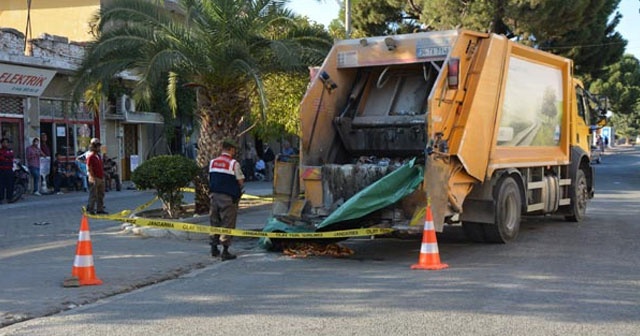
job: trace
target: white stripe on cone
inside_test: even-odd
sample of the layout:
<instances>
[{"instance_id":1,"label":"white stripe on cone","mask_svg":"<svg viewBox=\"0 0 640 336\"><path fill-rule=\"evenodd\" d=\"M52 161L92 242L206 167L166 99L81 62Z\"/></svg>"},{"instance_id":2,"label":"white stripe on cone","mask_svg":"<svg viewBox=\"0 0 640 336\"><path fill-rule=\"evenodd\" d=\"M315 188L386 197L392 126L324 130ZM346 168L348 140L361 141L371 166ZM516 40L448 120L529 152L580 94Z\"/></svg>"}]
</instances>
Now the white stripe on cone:
<instances>
[{"instance_id":1,"label":"white stripe on cone","mask_svg":"<svg viewBox=\"0 0 640 336\"><path fill-rule=\"evenodd\" d=\"M79 234L78 240L81 241L89 241L91 240L90 236L90 232L88 231L80 231Z\"/></svg>"},{"instance_id":2,"label":"white stripe on cone","mask_svg":"<svg viewBox=\"0 0 640 336\"><path fill-rule=\"evenodd\" d=\"M88 256L84 256L76 255L75 257L73 266L76 267L89 267L94 266L93 258L94 257L90 255Z\"/></svg>"},{"instance_id":3,"label":"white stripe on cone","mask_svg":"<svg viewBox=\"0 0 640 336\"><path fill-rule=\"evenodd\" d=\"M425 231L430 230L435 230L435 227L433 222L431 221L425 221L424 228Z\"/></svg>"},{"instance_id":4,"label":"white stripe on cone","mask_svg":"<svg viewBox=\"0 0 640 336\"><path fill-rule=\"evenodd\" d=\"M439 252L437 243L422 243L421 246L420 252L423 253L431 253L429 254L437 253Z\"/></svg>"}]
</instances>

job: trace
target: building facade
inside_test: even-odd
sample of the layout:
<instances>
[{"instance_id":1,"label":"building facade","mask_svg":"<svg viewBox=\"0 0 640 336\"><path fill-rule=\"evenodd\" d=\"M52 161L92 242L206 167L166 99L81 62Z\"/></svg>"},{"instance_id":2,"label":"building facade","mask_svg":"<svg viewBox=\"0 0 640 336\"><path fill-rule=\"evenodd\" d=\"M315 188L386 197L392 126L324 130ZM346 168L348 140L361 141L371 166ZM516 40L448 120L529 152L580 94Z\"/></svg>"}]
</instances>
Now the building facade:
<instances>
[{"instance_id":1,"label":"building facade","mask_svg":"<svg viewBox=\"0 0 640 336\"><path fill-rule=\"evenodd\" d=\"M17 156L24 159L25 149L34 137L40 137L41 133L47 133L52 154L59 153L69 159L86 149L91 138L99 134L104 147L105 154L116 159L122 180L128 180L132 168L150 156L165 153L167 147L164 138L164 119L157 113L138 111L132 98L124 94L112 100L104 99L98 116L93 115L83 104L73 104L70 95L71 77L77 69L84 55L83 43L93 39L90 20L108 0L27 1L23 0L1 0L0 8L0 131L12 139ZM27 77L40 78L24 85L16 85L18 80ZM119 78L124 82L135 82L136 78L122 74ZM168 5L174 5L172 1L168 1Z\"/></svg>"}]
</instances>

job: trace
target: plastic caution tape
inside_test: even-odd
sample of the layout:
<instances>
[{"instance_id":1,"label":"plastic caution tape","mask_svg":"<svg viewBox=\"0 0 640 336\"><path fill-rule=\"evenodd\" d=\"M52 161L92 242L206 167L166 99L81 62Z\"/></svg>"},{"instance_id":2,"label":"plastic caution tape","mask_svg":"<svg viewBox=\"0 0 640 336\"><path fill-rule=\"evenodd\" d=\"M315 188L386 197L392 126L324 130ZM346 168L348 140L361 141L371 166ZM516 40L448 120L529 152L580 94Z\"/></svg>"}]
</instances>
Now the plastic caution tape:
<instances>
[{"instance_id":1,"label":"plastic caution tape","mask_svg":"<svg viewBox=\"0 0 640 336\"><path fill-rule=\"evenodd\" d=\"M137 213L147 208L157 201L158 200L158 196L155 196L153 199L146 203L142 205L137 207L137 208L133 210L133 213Z\"/></svg>"},{"instance_id":2,"label":"plastic caution tape","mask_svg":"<svg viewBox=\"0 0 640 336\"><path fill-rule=\"evenodd\" d=\"M241 197L241 199L250 199L248 200L255 199L273 199L273 196L270 195L266 196L257 196L245 194L244 193ZM195 193L195 189L194 188L190 188L184 187L186 188L181 188L180 191L187 192Z\"/></svg>"},{"instance_id":3,"label":"plastic caution tape","mask_svg":"<svg viewBox=\"0 0 640 336\"><path fill-rule=\"evenodd\" d=\"M157 195L154 198L147 202L137 207L133 210L123 210L118 213L110 215L104 215L100 216L92 215L86 212L86 209L83 205L82 209L82 213L88 217L93 218L110 219L119 220L120 218L127 217L131 215L131 213L138 213L149 207L159 199Z\"/></svg>"},{"instance_id":4,"label":"plastic caution tape","mask_svg":"<svg viewBox=\"0 0 640 336\"><path fill-rule=\"evenodd\" d=\"M117 214L105 215L95 215L84 213L87 217L95 219L114 220L142 226L191 232L210 234L221 234L242 237L296 239L340 238L368 236L387 234L395 230L388 228L366 228L346 230L323 232L286 233L276 232L266 232L249 230L233 229L218 227L214 227L196 224L165 220L142 218L132 218L126 217L125 213L131 213L128 209Z\"/></svg>"}]
</instances>

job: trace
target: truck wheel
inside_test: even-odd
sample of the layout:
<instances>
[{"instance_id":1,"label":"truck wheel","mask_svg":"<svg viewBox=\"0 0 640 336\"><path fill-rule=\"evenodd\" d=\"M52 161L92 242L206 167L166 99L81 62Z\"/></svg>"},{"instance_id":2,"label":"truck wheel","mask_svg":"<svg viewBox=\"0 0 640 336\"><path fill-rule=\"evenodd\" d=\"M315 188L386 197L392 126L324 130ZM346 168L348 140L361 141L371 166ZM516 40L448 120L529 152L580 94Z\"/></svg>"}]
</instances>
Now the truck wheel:
<instances>
[{"instance_id":1,"label":"truck wheel","mask_svg":"<svg viewBox=\"0 0 640 336\"><path fill-rule=\"evenodd\" d=\"M468 239L474 242L481 243L485 242L484 234L483 225L482 223L472 222L463 222L462 224L463 230Z\"/></svg>"},{"instance_id":2,"label":"truck wheel","mask_svg":"<svg viewBox=\"0 0 640 336\"><path fill-rule=\"evenodd\" d=\"M570 207L571 211L571 215L566 216L565 219L572 222L580 222L585 218L588 197L588 193L587 182L586 177L584 171L581 169L577 171L576 178L575 182L573 186L573 194L571 197L571 203Z\"/></svg>"},{"instance_id":3,"label":"truck wheel","mask_svg":"<svg viewBox=\"0 0 640 336\"><path fill-rule=\"evenodd\" d=\"M485 240L490 243L506 243L516 239L519 231L521 216L521 199L519 187L515 180L511 177L506 177L499 182L495 205L495 224L483 224Z\"/></svg>"}]
</instances>

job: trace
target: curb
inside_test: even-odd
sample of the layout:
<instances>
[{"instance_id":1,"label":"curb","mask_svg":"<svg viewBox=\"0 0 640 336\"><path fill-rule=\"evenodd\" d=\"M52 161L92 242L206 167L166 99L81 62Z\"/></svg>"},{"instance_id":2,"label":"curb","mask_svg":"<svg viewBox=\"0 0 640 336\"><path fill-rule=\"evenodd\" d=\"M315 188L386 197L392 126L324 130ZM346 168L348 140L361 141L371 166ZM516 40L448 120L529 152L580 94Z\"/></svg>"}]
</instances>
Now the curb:
<instances>
[{"instance_id":1,"label":"curb","mask_svg":"<svg viewBox=\"0 0 640 336\"><path fill-rule=\"evenodd\" d=\"M123 222L121 225L122 232L150 238L170 238L191 241L208 241L209 237L208 234L156 228L140 226ZM241 225L242 220L241 219L242 215L263 210L272 206L270 202L269 204L254 205L238 209L238 219L237 224ZM194 224L209 225L209 215L195 215L197 216L177 219L176 221ZM135 214L131 214L129 218L140 218Z\"/></svg>"}]
</instances>

